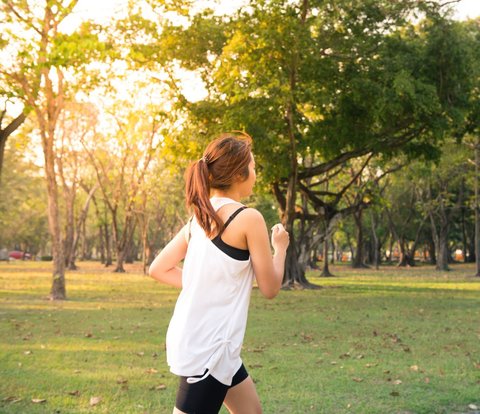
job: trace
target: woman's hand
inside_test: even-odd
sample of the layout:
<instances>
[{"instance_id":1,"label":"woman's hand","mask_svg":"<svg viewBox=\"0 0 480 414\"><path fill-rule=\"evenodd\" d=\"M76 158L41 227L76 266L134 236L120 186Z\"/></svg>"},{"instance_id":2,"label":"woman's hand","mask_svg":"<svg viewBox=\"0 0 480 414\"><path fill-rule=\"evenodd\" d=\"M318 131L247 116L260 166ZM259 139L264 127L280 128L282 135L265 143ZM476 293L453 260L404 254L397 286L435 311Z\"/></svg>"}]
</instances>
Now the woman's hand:
<instances>
[{"instance_id":1,"label":"woman's hand","mask_svg":"<svg viewBox=\"0 0 480 414\"><path fill-rule=\"evenodd\" d=\"M281 223L277 223L272 228L271 243L275 253L285 252L287 250L289 243L289 234Z\"/></svg>"}]
</instances>

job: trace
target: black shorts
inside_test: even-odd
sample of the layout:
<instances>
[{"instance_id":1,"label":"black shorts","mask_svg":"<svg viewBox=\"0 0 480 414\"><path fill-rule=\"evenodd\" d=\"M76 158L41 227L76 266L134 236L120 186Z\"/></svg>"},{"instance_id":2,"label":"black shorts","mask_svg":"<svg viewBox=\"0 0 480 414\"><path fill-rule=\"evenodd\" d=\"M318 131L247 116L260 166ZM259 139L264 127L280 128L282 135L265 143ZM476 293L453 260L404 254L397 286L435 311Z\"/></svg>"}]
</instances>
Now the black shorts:
<instances>
[{"instance_id":1,"label":"black shorts","mask_svg":"<svg viewBox=\"0 0 480 414\"><path fill-rule=\"evenodd\" d=\"M180 377L180 381L175 404L176 408L185 413L190 414L217 414L220 410L228 390L232 387L241 383L248 377L248 373L243 363L232 379L232 384L229 386L223 384L210 375L197 383L191 384L187 382L187 377Z\"/></svg>"}]
</instances>

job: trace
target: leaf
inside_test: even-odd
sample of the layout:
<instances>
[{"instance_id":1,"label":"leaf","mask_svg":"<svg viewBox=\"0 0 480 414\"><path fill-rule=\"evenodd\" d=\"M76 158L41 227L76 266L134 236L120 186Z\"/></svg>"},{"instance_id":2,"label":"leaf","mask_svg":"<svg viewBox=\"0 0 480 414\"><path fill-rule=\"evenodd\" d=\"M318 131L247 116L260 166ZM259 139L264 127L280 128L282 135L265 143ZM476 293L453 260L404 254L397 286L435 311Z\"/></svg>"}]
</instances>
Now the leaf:
<instances>
[{"instance_id":1,"label":"leaf","mask_svg":"<svg viewBox=\"0 0 480 414\"><path fill-rule=\"evenodd\" d=\"M31 402L37 404L44 403L48 400L44 399L32 399Z\"/></svg>"},{"instance_id":2,"label":"leaf","mask_svg":"<svg viewBox=\"0 0 480 414\"><path fill-rule=\"evenodd\" d=\"M474 410L478 410L479 407L477 405L473 404L469 404L468 407L469 409Z\"/></svg>"},{"instance_id":3,"label":"leaf","mask_svg":"<svg viewBox=\"0 0 480 414\"><path fill-rule=\"evenodd\" d=\"M89 402L90 406L95 406L99 404L102 400L101 397L91 397Z\"/></svg>"},{"instance_id":4,"label":"leaf","mask_svg":"<svg viewBox=\"0 0 480 414\"><path fill-rule=\"evenodd\" d=\"M76 397L80 396L80 392L77 390L73 391L68 392L68 395L74 396L78 396Z\"/></svg>"},{"instance_id":5,"label":"leaf","mask_svg":"<svg viewBox=\"0 0 480 414\"><path fill-rule=\"evenodd\" d=\"M22 401L22 398L18 398L14 396L10 396L2 399L3 402L7 402L13 404Z\"/></svg>"},{"instance_id":6,"label":"leaf","mask_svg":"<svg viewBox=\"0 0 480 414\"><path fill-rule=\"evenodd\" d=\"M402 384L402 381L398 379L394 381L393 382L394 385L398 385Z\"/></svg>"},{"instance_id":7,"label":"leaf","mask_svg":"<svg viewBox=\"0 0 480 414\"><path fill-rule=\"evenodd\" d=\"M412 365L410 368L410 370L415 371L413 372L418 372L419 368L417 365Z\"/></svg>"},{"instance_id":8,"label":"leaf","mask_svg":"<svg viewBox=\"0 0 480 414\"><path fill-rule=\"evenodd\" d=\"M145 371L145 372L149 374L153 374L158 373L158 372L159 371L154 368L149 368L149 369Z\"/></svg>"},{"instance_id":9,"label":"leaf","mask_svg":"<svg viewBox=\"0 0 480 414\"><path fill-rule=\"evenodd\" d=\"M358 382L363 382L363 380L364 379L355 377L351 379L353 379L353 381Z\"/></svg>"},{"instance_id":10,"label":"leaf","mask_svg":"<svg viewBox=\"0 0 480 414\"><path fill-rule=\"evenodd\" d=\"M155 391L164 390L167 388L165 384L160 384L154 387L150 388L151 391Z\"/></svg>"},{"instance_id":11,"label":"leaf","mask_svg":"<svg viewBox=\"0 0 480 414\"><path fill-rule=\"evenodd\" d=\"M396 397L400 396L400 393L396 391L393 391L389 394L392 396Z\"/></svg>"}]
</instances>

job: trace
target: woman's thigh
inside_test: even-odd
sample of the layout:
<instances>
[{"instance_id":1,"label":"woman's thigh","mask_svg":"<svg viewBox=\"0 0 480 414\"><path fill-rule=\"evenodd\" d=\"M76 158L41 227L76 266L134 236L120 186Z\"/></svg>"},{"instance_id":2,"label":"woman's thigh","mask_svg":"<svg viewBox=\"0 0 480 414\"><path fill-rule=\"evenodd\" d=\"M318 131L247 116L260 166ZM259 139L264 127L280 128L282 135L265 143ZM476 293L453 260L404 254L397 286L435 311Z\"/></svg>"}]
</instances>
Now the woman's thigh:
<instances>
[{"instance_id":1,"label":"woman's thigh","mask_svg":"<svg viewBox=\"0 0 480 414\"><path fill-rule=\"evenodd\" d=\"M257 394L255 386L250 376L248 376L244 381L229 389L224 400L224 404L231 414L261 414L262 412L259 398Z\"/></svg>"}]
</instances>

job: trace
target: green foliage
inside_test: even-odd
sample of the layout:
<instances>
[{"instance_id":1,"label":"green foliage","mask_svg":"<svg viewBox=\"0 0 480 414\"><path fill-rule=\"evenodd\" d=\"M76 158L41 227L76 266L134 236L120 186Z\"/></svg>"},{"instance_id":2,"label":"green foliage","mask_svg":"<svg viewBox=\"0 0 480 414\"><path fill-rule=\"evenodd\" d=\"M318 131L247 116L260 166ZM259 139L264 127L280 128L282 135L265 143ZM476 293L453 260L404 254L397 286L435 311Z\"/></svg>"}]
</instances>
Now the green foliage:
<instances>
[{"instance_id":1,"label":"green foliage","mask_svg":"<svg viewBox=\"0 0 480 414\"><path fill-rule=\"evenodd\" d=\"M92 23L87 21L82 23L77 31L70 34L60 33L53 40L52 48L48 60L49 65L55 67L61 66L67 68L74 67L78 70L83 70L84 66L93 61L102 61L109 57L115 58L117 54L110 43L100 40L101 27Z\"/></svg>"},{"instance_id":2,"label":"green foliage","mask_svg":"<svg viewBox=\"0 0 480 414\"><path fill-rule=\"evenodd\" d=\"M32 162L23 158L26 152L32 157L36 155L29 150L29 142L26 136L17 136L8 142L2 174L2 181L0 201L0 248L6 248L10 250L17 248L27 251L33 254L37 254L45 248L48 237L48 226L46 214L47 209L45 184L39 167Z\"/></svg>"}]
</instances>

